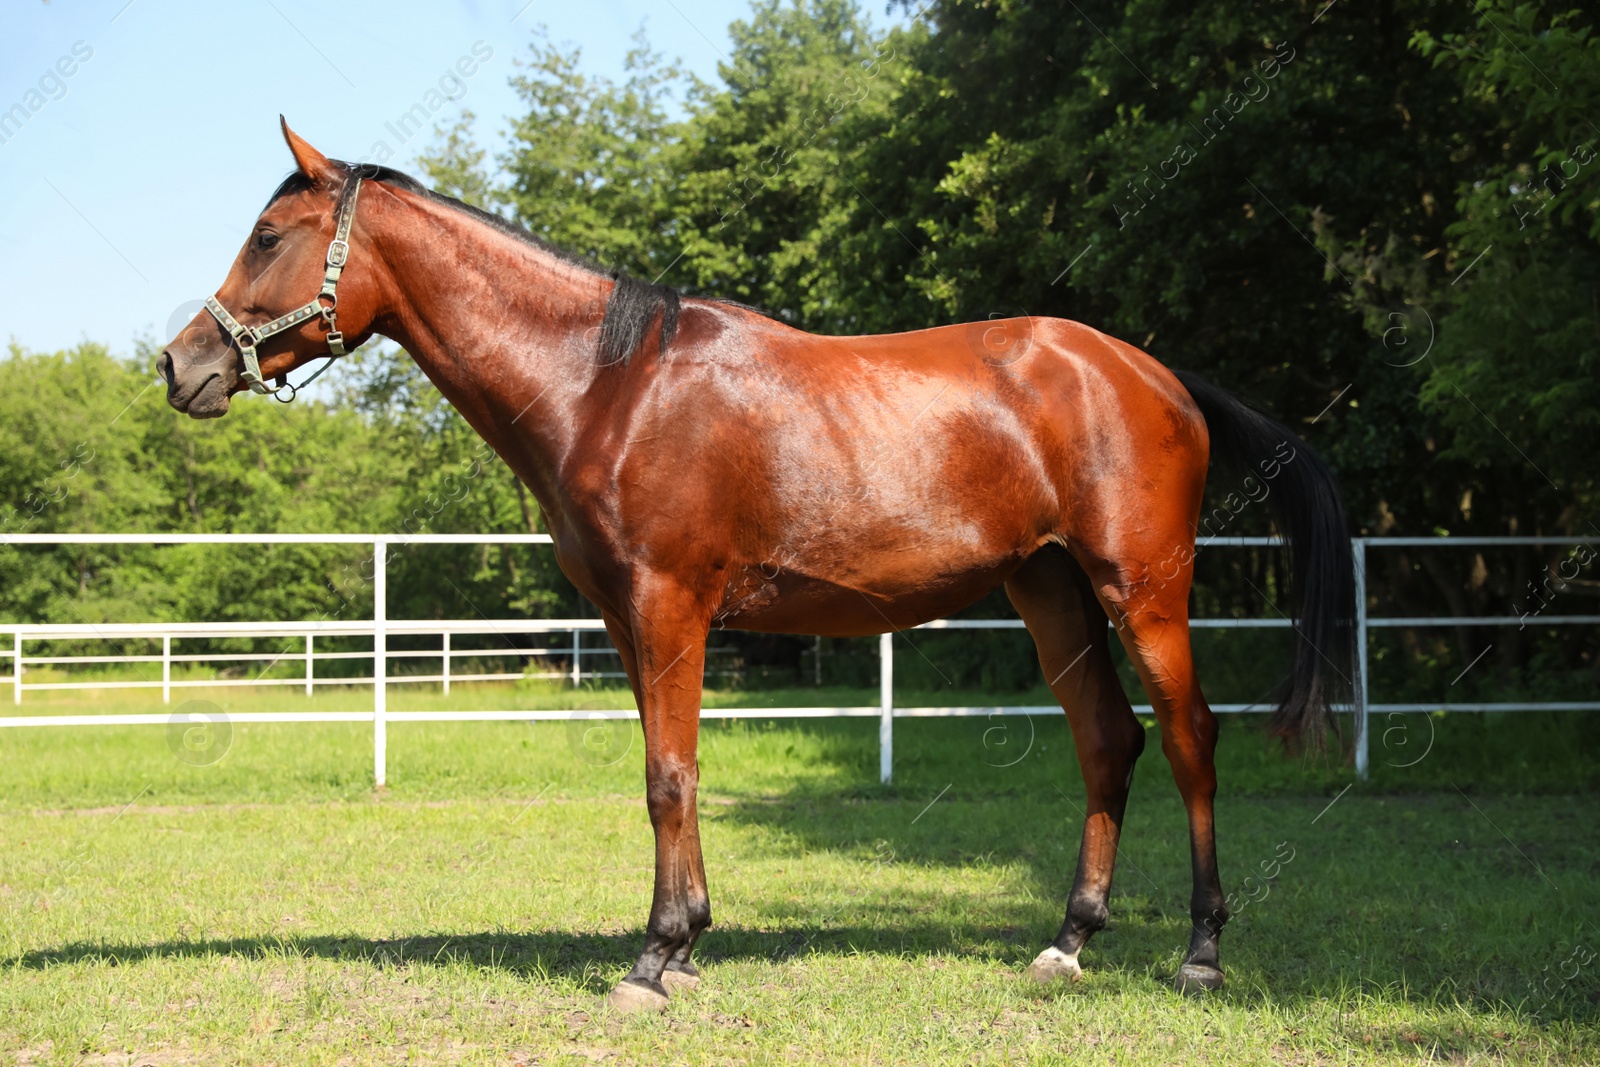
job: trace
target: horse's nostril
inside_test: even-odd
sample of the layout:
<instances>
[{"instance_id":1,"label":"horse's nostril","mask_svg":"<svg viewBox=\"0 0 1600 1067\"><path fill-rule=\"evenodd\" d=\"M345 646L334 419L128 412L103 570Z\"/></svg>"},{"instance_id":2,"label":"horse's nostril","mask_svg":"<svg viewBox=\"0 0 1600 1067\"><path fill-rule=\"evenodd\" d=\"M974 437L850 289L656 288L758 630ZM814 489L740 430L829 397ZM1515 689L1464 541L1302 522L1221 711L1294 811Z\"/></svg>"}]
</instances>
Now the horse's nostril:
<instances>
[{"instance_id":1,"label":"horse's nostril","mask_svg":"<svg viewBox=\"0 0 1600 1067\"><path fill-rule=\"evenodd\" d=\"M166 381L169 386L173 385L173 363L169 352L163 350L156 362L156 370L159 377Z\"/></svg>"}]
</instances>

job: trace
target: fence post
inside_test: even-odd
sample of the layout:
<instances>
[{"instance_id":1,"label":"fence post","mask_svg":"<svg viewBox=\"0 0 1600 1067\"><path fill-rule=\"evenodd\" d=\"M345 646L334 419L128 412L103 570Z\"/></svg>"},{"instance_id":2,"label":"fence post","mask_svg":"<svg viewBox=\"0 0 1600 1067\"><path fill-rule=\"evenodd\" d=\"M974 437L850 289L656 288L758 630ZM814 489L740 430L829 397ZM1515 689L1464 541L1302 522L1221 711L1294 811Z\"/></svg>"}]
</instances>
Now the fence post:
<instances>
[{"instance_id":1,"label":"fence post","mask_svg":"<svg viewBox=\"0 0 1600 1067\"><path fill-rule=\"evenodd\" d=\"M442 694L448 696L450 692L451 650L451 634L446 630L442 635Z\"/></svg>"},{"instance_id":2,"label":"fence post","mask_svg":"<svg viewBox=\"0 0 1600 1067\"><path fill-rule=\"evenodd\" d=\"M1358 656L1355 692L1357 733L1355 755L1357 777L1364 782L1369 777L1369 741L1368 718L1369 692L1368 669L1368 633L1366 575L1366 554L1367 544L1365 538L1353 538L1353 552Z\"/></svg>"},{"instance_id":3,"label":"fence post","mask_svg":"<svg viewBox=\"0 0 1600 1067\"><path fill-rule=\"evenodd\" d=\"M387 542L380 537L373 540L374 624L373 678L374 682L374 769L375 787L386 787L386 750L387 744L386 699L387 637L386 626L386 556Z\"/></svg>"},{"instance_id":4,"label":"fence post","mask_svg":"<svg viewBox=\"0 0 1600 1067\"><path fill-rule=\"evenodd\" d=\"M313 694L314 676L314 634L307 632L305 639L305 695L310 698Z\"/></svg>"},{"instance_id":5,"label":"fence post","mask_svg":"<svg viewBox=\"0 0 1600 1067\"><path fill-rule=\"evenodd\" d=\"M19 706L22 701L22 689L23 667L22 659L23 639L20 629L14 636L13 665L14 703Z\"/></svg>"},{"instance_id":6,"label":"fence post","mask_svg":"<svg viewBox=\"0 0 1600 1067\"><path fill-rule=\"evenodd\" d=\"M574 688L580 687L581 681L581 629L573 628L571 679Z\"/></svg>"},{"instance_id":7,"label":"fence post","mask_svg":"<svg viewBox=\"0 0 1600 1067\"><path fill-rule=\"evenodd\" d=\"M893 747L893 632L880 635L880 782L887 785L892 779Z\"/></svg>"},{"instance_id":8,"label":"fence post","mask_svg":"<svg viewBox=\"0 0 1600 1067\"><path fill-rule=\"evenodd\" d=\"M170 704L171 692L171 635L163 635L162 642L162 674L163 704Z\"/></svg>"}]
</instances>

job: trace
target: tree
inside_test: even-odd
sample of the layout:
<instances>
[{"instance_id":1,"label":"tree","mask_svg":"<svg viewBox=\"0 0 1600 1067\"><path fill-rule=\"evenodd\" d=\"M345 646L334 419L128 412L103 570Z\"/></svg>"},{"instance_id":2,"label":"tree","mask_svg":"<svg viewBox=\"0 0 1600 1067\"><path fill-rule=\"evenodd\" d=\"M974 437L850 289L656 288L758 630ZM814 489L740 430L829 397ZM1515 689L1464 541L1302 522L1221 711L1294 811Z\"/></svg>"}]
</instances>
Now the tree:
<instances>
[{"instance_id":1,"label":"tree","mask_svg":"<svg viewBox=\"0 0 1600 1067\"><path fill-rule=\"evenodd\" d=\"M577 72L577 52L562 52L538 32L522 74L511 80L529 110L512 125L510 152L500 161L508 183L494 195L529 230L568 250L647 279L656 277L670 265L662 238L672 233L672 218L664 198L671 171L667 158L675 128L666 111L676 96L690 97L700 89L696 82L649 50L640 34L624 61L628 76L621 84Z\"/></svg>"},{"instance_id":2,"label":"tree","mask_svg":"<svg viewBox=\"0 0 1600 1067\"><path fill-rule=\"evenodd\" d=\"M1439 337L1421 394L1450 432L1449 452L1478 468L1504 470L1507 507L1520 529L1594 532L1597 479L1590 457L1600 432L1600 170L1600 129L1589 119L1590 102L1600 97L1600 49L1591 14L1543 11L1540 5L1502 1L1488 4L1483 17L1494 29L1441 34L1419 29L1413 44L1495 115L1500 152L1485 155L1456 185L1456 218L1448 227L1455 277L1427 274L1418 296L1439 310Z\"/></svg>"},{"instance_id":3,"label":"tree","mask_svg":"<svg viewBox=\"0 0 1600 1067\"><path fill-rule=\"evenodd\" d=\"M696 291L734 298L765 308L794 325L835 333L869 328L833 283L838 264L840 229L860 195L853 186L862 172L862 123L870 118L885 122L896 91L896 60L904 44L902 32L877 33L849 0L759 0L749 20L732 24L733 57L719 68L725 87L698 94L690 120L674 131L679 139L667 157L676 169L670 200L675 223L669 248L679 259L667 278Z\"/></svg>"}]
</instances>

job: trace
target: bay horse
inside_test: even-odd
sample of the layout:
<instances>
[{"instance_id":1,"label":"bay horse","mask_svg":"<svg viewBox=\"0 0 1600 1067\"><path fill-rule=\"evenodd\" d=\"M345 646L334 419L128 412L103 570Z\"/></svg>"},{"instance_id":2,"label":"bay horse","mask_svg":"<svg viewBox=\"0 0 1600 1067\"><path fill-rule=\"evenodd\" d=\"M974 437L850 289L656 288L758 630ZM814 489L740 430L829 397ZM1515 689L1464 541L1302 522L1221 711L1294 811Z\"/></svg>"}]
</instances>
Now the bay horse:
<instances>
[{"instance_id":1,"label":"bay horse","mask_svg":"<svg viewBox=\"0 0 1600 1067\"><path fill-rule=\"evenodd\" d=\"M1172 372L1133 346L1071 320L1027 318L876 336L819 336L797 330L736 303L687 296L571 257L505 220L431 191L397 171L330 160L282 124L296 168L270 199L214 299L158 357L170 406L195 418L221 417L240 390L268 391L302 365L380 334L401 344L440 391L537 497L562 571L599 608L637 699L645 742L647 807L657 841L653 899L640 957L609 998L621 1010L658 1010L700 980L690 953L712 918L697 822L697 746L706 642L711 627L845 637L899 631L961 610L1002 584L1033 639L1046 680L1068 716L1089 805L1064 925L1027 971L1040 982L1080 978L1079 950L1107 922L1110 885L1131 776L1146 739L1114 670L1108 636L1114 628L1147 692L1187 815L1192 858L1191 939L1174 983L1189 992L1222 986L1218 939L1228 914L1217 865L1213 819L1216 722L1195 678L1187 611L1202 496L1212 457L1253 477L1291 546L1296 650L1271 723L1278 734L1317 745L1332 728L1336 685L1353 677L1353 570L1342 505L1331 472L1290 430L1194 375Z\"/></svg>"}]
</instances>

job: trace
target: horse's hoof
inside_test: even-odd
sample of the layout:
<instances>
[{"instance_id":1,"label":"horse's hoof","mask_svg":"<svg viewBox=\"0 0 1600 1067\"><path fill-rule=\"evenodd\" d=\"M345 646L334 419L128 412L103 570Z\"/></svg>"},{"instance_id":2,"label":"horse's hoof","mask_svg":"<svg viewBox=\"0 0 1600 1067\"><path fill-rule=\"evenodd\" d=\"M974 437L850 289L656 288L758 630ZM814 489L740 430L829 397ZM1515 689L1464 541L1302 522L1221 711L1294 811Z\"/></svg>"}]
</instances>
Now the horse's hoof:
<instances>
[{"instance_id":1,"label":"horse's hoof","mask_svg":"<svg viewBox=\"0 0 1600 1067\"><path fill-rule=\"evenodd\" d=\"M660 980L662 985L670 994L680 992L692 991L697 988L701 981L700 974L674 969L669 967L663 973Z\"/></svg>"},{"instance_id":2,"label":"horse's hoof","mask_svg":"<svg viewBox=\"0 0 1600 1067\"><path fill-rule=\"evenodd\" d=\"M1221 989L1225 981L1223 973L1217 968L1208 965L1187 963L1182 965L1174 981L1174 986L1179 992L1194 995Z\"/></svg>"},{"instance_id":3,"label":"horse's hoof","mask_svg":"<svg viewBox=\"0 0 1600 1067\"><path fill-rule=\"evenodd\" d=\"M1082 971L1076 956L1067 954L1052 945L1040 953L1027 969L1028 977L1041 984L1047 984L1061 978L1074 983L1082 978Z\"/></svg>"},{"instance_id":4,"label":"horse's hoof","mask_svg":"<svg viewBox=\"0 0 1600 1067\"><path fill-rule=\"evenodd\" d=\"M648 1012L660 1013L666 1009L669 1003L669 996L660 983L653 983L653 987L634 980L624 980L617 985L607 997L607 1003L612 1009L625 1014Z\"/></svg>"}]
</instances>

